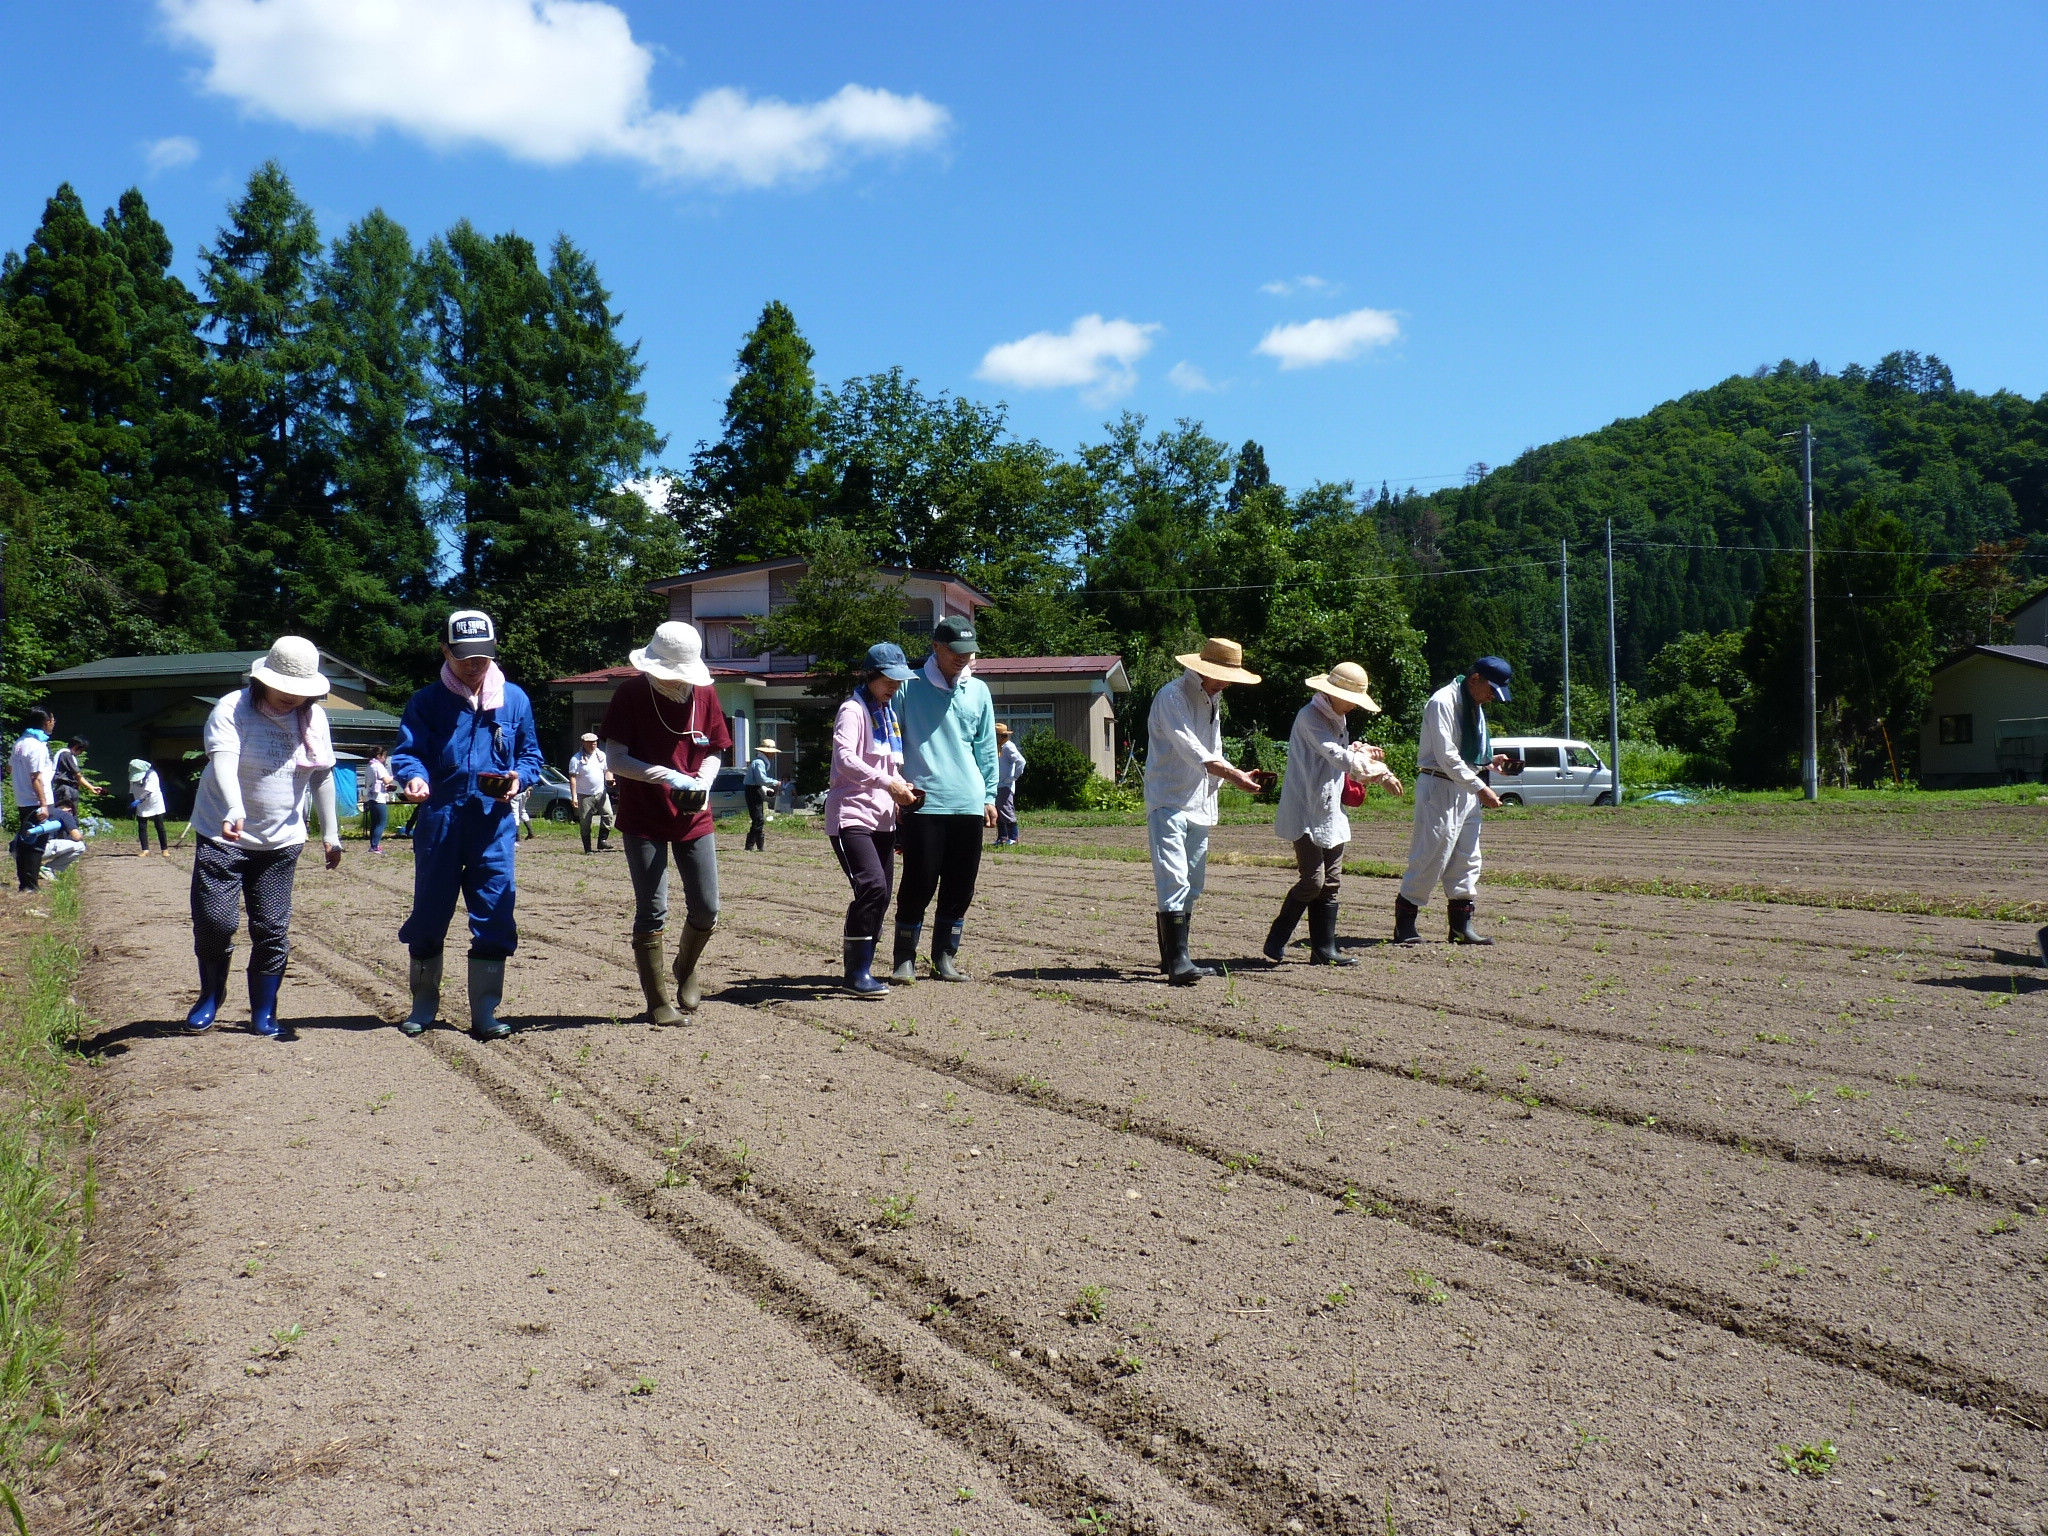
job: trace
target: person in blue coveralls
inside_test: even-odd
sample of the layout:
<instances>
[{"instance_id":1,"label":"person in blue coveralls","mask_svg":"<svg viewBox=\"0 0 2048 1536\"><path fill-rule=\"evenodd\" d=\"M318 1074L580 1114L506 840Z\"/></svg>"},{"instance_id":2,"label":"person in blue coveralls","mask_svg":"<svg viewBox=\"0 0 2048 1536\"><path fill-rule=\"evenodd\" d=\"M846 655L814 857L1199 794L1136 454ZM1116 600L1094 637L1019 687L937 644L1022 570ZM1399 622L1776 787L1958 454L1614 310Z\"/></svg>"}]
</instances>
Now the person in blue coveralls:
<instances>
[{"instance_id":1,"label":"person in blue coveralls","mask_svg":"<svg viewBox=\"0 0 2048 1536\"><path fill-rule=\"evenodd\" d=\"M471 1034L481 1041L505 1038L512 1028L497 1017L507 959L516 951L514 799L524 786L539 783L544 765L530 702L523 690L507 681L496 662L497 636L492 619L478 610L451 613L442 632L443 667L438 681L414 693L405 710L391 765L405 800L419 806L414 829L415 882L413 909L398 934L410 953L411 1011L398 1027L409 1036L418 1036L434 1021L439 1005L445 939L459 893L467 906L470 934L468 985Z\"/></svg>"}]
</instances>

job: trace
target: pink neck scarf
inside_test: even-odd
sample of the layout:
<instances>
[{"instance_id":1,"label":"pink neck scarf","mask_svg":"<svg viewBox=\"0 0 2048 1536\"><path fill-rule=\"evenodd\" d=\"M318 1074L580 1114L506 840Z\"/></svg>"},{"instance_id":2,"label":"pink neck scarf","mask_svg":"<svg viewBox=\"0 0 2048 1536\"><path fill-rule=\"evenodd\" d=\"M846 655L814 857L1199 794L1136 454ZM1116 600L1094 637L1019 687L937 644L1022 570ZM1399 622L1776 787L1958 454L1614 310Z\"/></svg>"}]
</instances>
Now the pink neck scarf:
<instances>
[{"instance_id":1,"label":"pink neck scarf","mask_svg":"<svg viewBox=\"0 0 2048 1536\"><path fill-rule=\"evenodd\" d=\"M453 671L452 665L445 661L439 677L443 685L473 709L498 709L504 704L506 678L494 659L483 680L480 690L473 692L464 685Z\"/></svg>"}]
</instances>

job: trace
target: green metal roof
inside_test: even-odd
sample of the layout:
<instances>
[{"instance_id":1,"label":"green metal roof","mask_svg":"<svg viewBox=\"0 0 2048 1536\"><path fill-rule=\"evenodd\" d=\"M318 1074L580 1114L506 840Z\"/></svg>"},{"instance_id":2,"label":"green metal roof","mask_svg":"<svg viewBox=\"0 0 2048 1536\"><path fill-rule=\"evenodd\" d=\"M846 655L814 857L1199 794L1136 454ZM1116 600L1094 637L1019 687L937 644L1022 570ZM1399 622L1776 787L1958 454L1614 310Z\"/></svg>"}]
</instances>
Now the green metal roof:
<instances>
[{"instance_id":1,"label":"green metal roof","mask_svg":"<svg viewBox=\"0 0 2048 1536\"><path fill-rule=\"evenodd\" d=\"M38 685L88 684L121 682L134 683L183 677L246 674L251 665L268 655L266 648L253 650L103 658L32 679ZM323 650L319 653L323 670L341 670L378 687L384 681Z\"/></svg>"}]
</instances>

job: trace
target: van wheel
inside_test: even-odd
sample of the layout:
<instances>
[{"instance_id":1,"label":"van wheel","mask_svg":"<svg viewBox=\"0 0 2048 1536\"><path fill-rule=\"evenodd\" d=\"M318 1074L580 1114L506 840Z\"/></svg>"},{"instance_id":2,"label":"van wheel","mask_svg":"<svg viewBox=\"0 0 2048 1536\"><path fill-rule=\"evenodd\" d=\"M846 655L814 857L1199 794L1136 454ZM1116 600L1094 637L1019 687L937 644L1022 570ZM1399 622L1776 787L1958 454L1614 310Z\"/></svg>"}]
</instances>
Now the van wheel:
<instances>
[{"instance_id":1,"label":"van wheel","mask_svg":"<svg viewBox=\"0 0 2048 1536\"><path fill-rule=\"evenodd\" d=\"M1501 804L1505 807L1520 807L1523 803L1522 797L1517 794L1508 793L1500 796Z\"/></svg>"},{"instance_id":2,"label":"van wheel","mask_svg":"<svg viewBox=\"0 0 2048 1536\"><path fill-rule=\"evenodd\" d=\"M1595 799L1594 806L1611 806L1614 802L1612 792L1603 792Z\"/></svg>"}]
</instances>

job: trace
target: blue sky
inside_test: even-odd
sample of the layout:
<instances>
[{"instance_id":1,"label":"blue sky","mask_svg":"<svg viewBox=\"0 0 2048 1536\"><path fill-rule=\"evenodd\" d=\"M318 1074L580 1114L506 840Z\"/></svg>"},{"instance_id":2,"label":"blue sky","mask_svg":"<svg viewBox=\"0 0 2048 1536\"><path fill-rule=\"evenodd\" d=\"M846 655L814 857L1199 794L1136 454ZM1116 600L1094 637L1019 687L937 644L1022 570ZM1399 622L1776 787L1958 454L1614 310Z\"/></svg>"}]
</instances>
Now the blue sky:
<instances>
[{"instance_id":1,"label":"blue sky","mask_svg":"<svg viewBox=\"0 0 2048 1536\"><path fill-rule=\"evenodd\" d=\"M561 230L593 254L643 348L651 413L676 462L716 425L738 340L769 297L791 304L828 382L899 363L928 385L1009 402L1016 430L1070 450L1122 407L1264 443L1277 478L1432 484L1785 355L1835 368L1901 347L1940 353L1965 387L2048 392L2048 89L2048 10L2036 4L1781 6L939 5L552 3L517 0L3 0L0 247L19 248L56 183L70 179L95 211L138 183L174 237L185 274L253 165L278 158L331 234L380 204L422 241L460 217L544 240Z\"/></svg>"}]
</instances>

